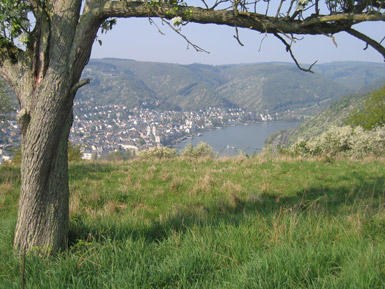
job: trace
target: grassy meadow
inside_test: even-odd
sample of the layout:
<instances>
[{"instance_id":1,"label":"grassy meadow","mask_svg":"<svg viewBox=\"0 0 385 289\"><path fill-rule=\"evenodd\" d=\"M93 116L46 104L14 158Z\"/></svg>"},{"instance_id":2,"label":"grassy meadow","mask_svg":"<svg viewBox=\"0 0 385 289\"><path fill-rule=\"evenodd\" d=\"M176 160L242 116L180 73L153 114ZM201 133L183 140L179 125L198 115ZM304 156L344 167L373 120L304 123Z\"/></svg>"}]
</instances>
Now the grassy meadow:
<instances>
[{"instance_id":1,"label":"grassy meadow","mask_svg":"<svg viewBox=\"0 0 385 289\"><path fill-rule=\"evenodd\" d=\"M195 159L179 157L161 160L138 160L117 163L105 162L74 163L70 165L70 249L56 257L42 257L32 252L25 256L25 288L329 288L385 288L385 160L352 161L346 160L325 161L284 158L269 159L262 156L220 159ZM12 251L12 243L17 214L17 202L20 184L19 167L2 165L0 169L0 288L21 288L23 259Z\"/></svg>"}]
</instances>

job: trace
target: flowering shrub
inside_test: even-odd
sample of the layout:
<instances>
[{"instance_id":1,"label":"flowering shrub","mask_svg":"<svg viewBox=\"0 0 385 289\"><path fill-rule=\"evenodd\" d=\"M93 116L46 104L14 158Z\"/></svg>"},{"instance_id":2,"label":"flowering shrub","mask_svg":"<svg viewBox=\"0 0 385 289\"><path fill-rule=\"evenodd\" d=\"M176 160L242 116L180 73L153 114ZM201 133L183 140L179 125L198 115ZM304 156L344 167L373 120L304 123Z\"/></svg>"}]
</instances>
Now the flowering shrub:
<instances>
[{"instance_id":1,"label":"flowering shrub","mask_svg":"<svg viewBox=\"0 0 385 289\"><path fill-rule=\"evenodd\" d=\"M183 156L198 158L199 157L208 157L212 158L215 157L215 153L213 149L210 145L205 142L201 142L194 148L195 147L191 144L187 144L181 154Z\"/></svg>"},{"instance_id":2,"label":"flowering shrub","mask_svg":"<svg viewBox=\"0 0 385 289\"><path fill-rule=\"evenodd\" d=\"M138 158L143 159L152 159L156 158L159 159L168 158L172 158L176 156L176 149L171 149L167 147L163 147L157 148L159 147L154 147L147 150L139 151L137 155Z\"/></svg>"},{"instance_id":3,"label":"flowering shrub","mask_svg":"<svg viewBox=\"0 0 385 289\"><path fill-rule=\"evenodd\" d=\"M350 126L336 127L334 126L319 136L313 138L308 141L300 140L289 148L289 152L296 155L307 156L327 156L332 157L339 155L355 158L360 158L371 155L378 156L385 156L385 127L379 127L371 131L366 131L361 127L357 127L353 128Z\"/></svg>"}]
</instances>

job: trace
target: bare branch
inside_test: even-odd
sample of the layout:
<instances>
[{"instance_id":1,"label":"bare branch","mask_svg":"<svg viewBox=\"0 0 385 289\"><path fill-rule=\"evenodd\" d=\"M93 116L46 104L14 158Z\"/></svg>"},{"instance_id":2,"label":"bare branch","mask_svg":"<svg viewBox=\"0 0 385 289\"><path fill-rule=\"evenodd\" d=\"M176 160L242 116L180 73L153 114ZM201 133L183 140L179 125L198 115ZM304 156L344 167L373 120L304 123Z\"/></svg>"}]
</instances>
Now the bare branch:
<instances>
[{"instance_id":1,"label":"bare branch","mask_svg":"<svg viewBox=\"0 0 385 289\"><path fill-rule=\"evenodd\" d=\"M206 50L191 42L185 35L181 33L180 29L176 29L170 22L164 19L162 19L167 25L179 35L183 38L184 38L188 45L187 48L191 45L197 52L204 52L208 54L210 53L210 52Z\"/></svg>"},{"instance_id":2,"label":"bare branch","mask_svg":"<svg viewBox=\"0 0 385 289\"><path fill-rule=\"evenodd\" d=\"M286 16L289 17L291 12L291 10L293 6L293 5L295 2L295 0L291 0L290 5L287 12Z\"/></svg>"},{"instance_id":3,"label":"bare branch","mask_svg":"<svg viewBox=\"0 0 385 289\"><path fill-rule=\"evenodd\" d=\"M313 73L312 68L317 62L316 60L312 65L310 65L307 69L302 67L298 62L292 51L291 47L292 46L285 41L281 36L276 33L274 33L274 36L278 38L286 47L286 51L290 53L291 57L295 63L297 67L301 70L306 72L310 72Z\"/></svg>"},{"instance_id":4,"label":"bare branch","mask_svg":"<svg viewBox=\"0 0 385 289\"><path fill-rule=\"evenodd\" d=\"M236 26L235 25L236 35L233 35L233 36L237 41L239 44L239 45L244 46L244 45L241 41L239 35L238 27Z\"/></svg>"},{"instance_id":5,"label":"bare branch","mask_svg":"<svg viewBox=\"0 0 385 289\"><path fill-rule=\"evenodd\" d=\"M268 37L267 33L265 33L264 36L260 42L260 44L258 52L260 52L262 48L263 41Z\"/></svg>"},{"instance_id":6,"label":"bare branch","mask_svg":"<svg viewBox=\"0 0 385 289\"><path fill-rule=\"evenodd\" d=\"M269 10L270 2L269 0L267 2L266 12L265 10L265 15L267 15Z\"/></svg>"},{"instance_id":7,"label":"bare branch","mask_svg":"<svg viewBox=\"0 0 385 289\"><path fill-rule=\"evenodd\" d=\"M319 0L315 0L315 14L318 15L319 15L320 10L319 9Z\"/></svg>"},{"instance_id":8,"label":"bare branch","mask_svg":"<svg viewBox=\"0 0 385 289\"><path fill-rule=\"evenodd\" d=\"M296 38L285 33L281 32L282 34L292 42L296 43L297 38L296 40Z\"/></svg>"},{"instance_id":9,"label":"bare branch","mask_svg":"<svg viewBox=\"0 0 385 289\"><path fill-rule=\"evenodd\" d=\"M148 18L150 25L154 25L158 30L158 33L162 34L160 35L165 35L165 33L163 33L159 27L155 22L156 21L153 21L151 17L148 17Z\"/></svg>"},{"instance_id":10,"label":"bare branch","mask_svg":"<svg viewBox=\"0 0 385 289\"><path fill-rule=\"evenodd\" d=\"M384 62L385 60L385 47L384 47L381 45L382 39L381 42L378 42L360 32L354 29L350 28L346 30L346 32L363 41L366 42L367 45L369 45L379 52L384 58Z\"/></svg>"},{"instance_id":11,"label":"bare branch","mask_svg":"<svg viewBox=\"0 0 385 289\"><path fill-rule=\"evenodd\" d=\"M205 5L206 9L209 9L209 7L205 0L201 0L201 2Z\"/></svg>"},{"instance_id":12,"label":"bare branch","mask_svg":"<svg viewBox=\"0 0 385 289\"><path fill-rule=\"evenodd\" d=\"M180 29L176 29L172 24L165 20L163 20L165 23L179 35L183 38L184 38L188 45L187 47L191 46L190 45L198 52L204 52L208 54L210 53L210 52L206 50L191 42L185 35L181 33Z\"/></svg>"},{"instance_id":13,"label":"bare branch","mask_svg":"<svg viewBox=\"0 0 385 289\"><path fill-rule=\"evenodd\" d=\"M235 28L236 34L234 35L233 36L241 46L244 46L244 44L240 41L238 28L237 23L238 10L239 0L238 1L234 1L233 6L234 4L233 10L234 8L235 22Z\"/></svg>"},{"instance_id":14,"label":"bare branch","mask_svg":"<svg viewBox=\"0 0 385 289\"><path fill-rule=\"evenodd\" d=\"M334 36L335 35L329 34L331 35L325 34L326 36L332 39L333 44L337 47L338 47L338 44Z\"/></svg>"},{"instance_id":15,"label":"bare branch","mask_svg":"<svg viewBox=\"0 0 385 289\"><path fill-rule=\"evenodd\" d=\"M180 29L175 28L173 24L172 24L163 16L157 11L149 5L147 3L144 5L147 5L149 10L149 11L153 11L162 21L162 22L167 24L171 29L183 38L184 38L187 43L187 47L188 49L190 45L191 46L198 52L204 52L209 54L209 52L204 49L193 43L183 34L182 34ZM150 16L149 19L153 24L155 24L161 34L164 34L154 22L151 18Z\"/></svg>"},{"instance_id":16,"label":"bare branch","mask_svg":"<svg viewBox=\"0 0 385 289\"><path fill-rule=\"evenodd\" d=\"M219 6L219 5L223 3L228 2L228 0L217 0L212 7L208 8L210 9L214 9Z\"/></svg>"},{"instance_id":17,"label":"bare branch","mask_svg":"<svg viewBox=\"0 0 385 289\"><path fill-rule=\"evenodd\" d=\"M285 0L281 0L281 1L277 10L275 18L276 17L277 18L279 16L281 8L282 8L283 2L285 2Z\"/></svg>"}]
</instances>

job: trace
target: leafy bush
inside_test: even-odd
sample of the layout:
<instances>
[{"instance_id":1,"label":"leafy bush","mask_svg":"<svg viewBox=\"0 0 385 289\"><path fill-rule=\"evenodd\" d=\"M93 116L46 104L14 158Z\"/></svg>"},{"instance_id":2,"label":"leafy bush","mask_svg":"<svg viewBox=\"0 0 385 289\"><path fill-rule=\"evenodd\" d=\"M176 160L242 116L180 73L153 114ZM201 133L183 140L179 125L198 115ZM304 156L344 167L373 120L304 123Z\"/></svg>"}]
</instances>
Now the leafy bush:
<instances>
[{"instance_id":1,"label":"leafy bush","mask_svg":"<svg viewBox=\"0 0 385 289\"><path fill-rule=\"evenodd\" d=\"M167 158L172 158L176 156L176 149L171 149L167 147L154 147L147 150L139 151L137 155L138 158L143 159L151 159L156 158L160 159Z\"/></svg>"},{"instance_id":2,"label":"leafy bush","mask_svg":"<svg viewBox=\"0 0 385 289\"><path fill-rule=\"evenodd\" d=\"M73 144L69 141L68 144L68 161L71 162L78 162L82 160L81 146Z\"/></svg>"},{"instance_id":3,"label":"leafy bush","mask_svg":"<svg viewBox=\"0 0 385 289\"><path fill-rule=\"evenodd\" d=\"M201 142L194 148L195 147L191 144L187 144L181 154L183 156L196 158L201 157L208 157L212 158L215 157L215 153L213 148L208 144L205 142Z\"/></svg>"},{"instance_id":4,"label":"leafy bush","mask_svg":"<svg viewBox=\"0 0 385 289\"><path fill-rule=\"evenodd\" d=\"M134 154L129 151L130 150L126 151L121 150L117 150L109 153L106 157L107 160L110 161L126 161L131 159Z\"/></svg>"},{"instance_id":5,"label":"leafy bush","mask_svg":"<svg viewBox=\"0 0 385 289\"><path fill-rule=\"evenodd\" d=\"M19 146L13 150L13 157L11 162L13 162L11 163L15 165L19 165L21 164L21 160L22 156L21 147Z\"/></svg>"},{"instance_id":6,"label":"leafy bush","mask_svg":"<svg viewBox=\"0 0 385 289\"><path fill-rule=\"evenodd\" d=\"M292 154L304 156L327 156L332 157L339 155L355 158L360 158L372 155L377 156L385 156L385 127L378 127L375 129L370 131L366 131L360 126L353 128L350 126L336 127L334 126L326 132L316 137L312 138L308 141L299 140L298 142L289 148L289 150Z\"/></svg>"}]
</instances>

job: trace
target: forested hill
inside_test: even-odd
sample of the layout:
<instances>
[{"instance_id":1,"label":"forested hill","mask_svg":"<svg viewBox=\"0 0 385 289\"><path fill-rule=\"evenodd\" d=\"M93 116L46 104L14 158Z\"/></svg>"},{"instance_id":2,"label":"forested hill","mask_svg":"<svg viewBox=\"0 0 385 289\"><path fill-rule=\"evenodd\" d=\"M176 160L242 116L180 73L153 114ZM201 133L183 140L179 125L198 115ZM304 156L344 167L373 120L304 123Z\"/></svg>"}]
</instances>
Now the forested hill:
<instances>
[{"instance_id":1,"label":"forested hill","mask_svg":"<svg viewBox=\"0 0 385 289\"><path fill-rule=\"evenodd\" d=\"M78 91L77 100L90 100L97 105L110 104L125 105L129 107L145 107L161 109L192 110L204 109L210 106L225 107L239 107L254 111L262 111L266 109L273 111L299 110L304 114L314 114L347 94L373 81L385 76L385 66L382 64L354 62L350 63L335 63L318 65L315 74L302 72L292 64L274 63L227 65L214 66L197 64L187 65L147 62L109 58L91 60L84 71L83 76L91 79L91 83Z\"/></svg>"},{"instance_id":2,"label":"forested hill","mask_svg":"<svg viewBox=\"0 0 385 289\"><path fill-rule=\"evenodd\" d=\"M371 87L373 83L377 80L385 80L385 65L382 63L351 62L350 62L334 62L332 63L316 65L314 69L315 71L320 73L329 78L354 90L358 90L368 87L372 89L378 88L378 85Z\"/></svg>"},{"instance_id":3,"label":"forested hill","mask_svg":"<svg viewBox=\"0 0 385 289\"><path fill-rule=\"evenodd\" d=\"M374 82L368 87L361 89L367 92L348 95L337 102L330 105L327 109L303 122L296 128L287 132L283 131L282 130L281 135L275 135L276 139L275 143L280 142L280 146L290 146L300 139L304 140L308 140L313 137L317 136L331 128L333 126L337 126L337 127L345 125L346 121L353 111L362 109L365 105L365 101L370 97L372 92L371 89L380 89L384 91L383 87L385 86L385 80L383 79Z\"/></svg>"}]
</instances>

